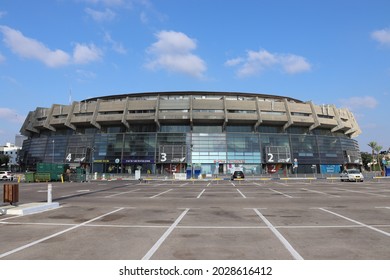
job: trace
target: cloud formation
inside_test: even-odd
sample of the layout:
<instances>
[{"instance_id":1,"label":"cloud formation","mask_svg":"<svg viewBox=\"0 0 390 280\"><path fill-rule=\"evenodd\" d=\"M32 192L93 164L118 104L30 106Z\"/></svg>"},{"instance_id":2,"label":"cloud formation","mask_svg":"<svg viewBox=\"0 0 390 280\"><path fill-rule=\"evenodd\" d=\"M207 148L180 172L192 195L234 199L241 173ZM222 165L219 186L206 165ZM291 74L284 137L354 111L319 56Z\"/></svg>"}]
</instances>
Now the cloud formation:
<instances>
[{"instance_id":1,"label":"cloud formation","mask_svg":"<svg viewBox=\"0 0 390 280\"><path fill-rule=\"evenodd\" d=\"M291 74L296 74L302 72L306 72L311 70L311 66L309 62L304 57L292 54L283 54L271 53L264 49L257 51L248 50L245 57L239 57L228 60L225 62L225 66L234 67L238 67L237 74L238 77L246 77L255 75L272 68L279 68L286 73Z\"/></svg>"},{"instance_id":2,"label":"cloud formation","mask_svg":"<svg viewBox=\"0 0 390 280\"><path fill-rule=\"evenodd\" d=\"M383 45L390 46L390 28L387 28L383 29L374 31L371 33L371 37L378 42Z\"/></svg>"},{"instance_id":3,"label":"cloud formation","mask_svg":"<svg viewBox=\"0 0 390 280\"><path fill-rule=\"evenodd\" d=\"M156 34L157 42L153 43L147 50L147 52L150 56L150 61L145 66L150 70L163 69L172 72L182 73L191 76L202 79L207 68L205 62L199 57L192 53L197 47L195 40L190 38L184 33L172 31L162 31Z\"/></svg>"},{"instance_id":4,"label":"cloud formation","mask_svg":"<svg viewBox=\"0 0 390 280\"><path fill-rule=\"evenodd\" d=\"M125 4L126 2L126 0L84 0L84 2L92 4L101 4L109 6L121 6Z\"/></svg>"},{"instance_id":5,"label":"cloud formation","mask_svg":"<svg viewBox=\"0 0 390 280\"><path fill-rule=\"evenodd\" d=\"M0 53L0 63L4 62L5 61L5 57Z\"/></svg>"},{"instance_id":6,"label":"cloud formation","mask_svg":"<svg viewBox=\"0 0 390 280\"><path fill-rule=\"evenodd\" d=\"M19 115L15 110L8 108L0 108L0 119L14 123L20 124L24 124L23 123L25 119L25 116Z\"/></svg>"},{"instance_id":7,"label":"cloud formation","mask_svg":"<svg viewBox=\"0 0 390 280\"><path fill-rule=\"evenodd\" d=\"M47 66L53 68L65 66L73 63L76 64L83 64L95 61L100 59L102 55L102 51L93 44L88 45L76 43L73 54L71 55L64 51L59 49L53 50L50 49L42 43L35 39L26 37L19 31L6 26L0 26L0 32L3 33L3 41L8 48L17 55L23 58L38 60Z\"/></svg>"},{"instance_id":8,"label":"cloud formation","mask_svg":"<svg viewBox=\"0 0 390 280\"><path fill-rule=\"evenodd\" d=\"M110 9L106 8L105 11L100 11L89 8L86 8L85 11L92 19L98 22L108 21L112 21L116 16L115 12L114 12Z\"/></svg>"},{"instance_id":9,"label":"cloud formation","mask_svg":"<svg viewBox=\"0 0 390 280\"><path fill-rule=\"evenodd\" d=\"M102 55L102 51L93 44L89 44L89 45L85 44L81 44L77 43L74 49L73 57L74 63L79 64L85 64L99 60L100 60Z\"/></svg>"},{"instance_id":10,"label":"cloud formation","mask_svg":"<svg viewBox=\"0 0 390 280\"><path fill-rule=\"evenodd\" d=\"M122 43L118 42L113 39L112 38L110 33L109 32L105 32L104 35L104 41L110 44L112 49L116 52L120 54L126 54L127 52L127 51L123 45Z\"/></svg>"},{"instance_id":11,"label":"cloud formation","mask_svg":"<svg viewBox=\"0 0 390 280\"><path fill-rule=\"evenodd\" d=\"M377 107L378 103L378 102L374 97L370 96L366 96L362 97L352 97L344 99L340 99L340 104L341 102L342 106L346 107L352 110L365 109L373 109Z\"/></svg>"}]
</instances>

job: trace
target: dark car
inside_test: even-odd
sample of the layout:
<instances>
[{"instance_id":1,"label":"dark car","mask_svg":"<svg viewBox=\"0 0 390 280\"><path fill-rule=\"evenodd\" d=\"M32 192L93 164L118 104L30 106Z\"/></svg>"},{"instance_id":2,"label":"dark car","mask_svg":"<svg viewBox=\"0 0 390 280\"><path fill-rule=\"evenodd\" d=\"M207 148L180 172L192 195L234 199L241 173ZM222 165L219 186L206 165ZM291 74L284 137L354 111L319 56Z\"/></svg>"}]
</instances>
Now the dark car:
<instances>
[{"instance_id":1,"label":"dark car","mask_svg":"<svg viewBox=\"0 0 390 280\"><path fill-rule=\"evenodd\" d=\"M242 172L244 171L234 171L234 172L231 177L231 180L238 179L244 179L245 177L244 173Z\"/></svg>"}]
</instances>

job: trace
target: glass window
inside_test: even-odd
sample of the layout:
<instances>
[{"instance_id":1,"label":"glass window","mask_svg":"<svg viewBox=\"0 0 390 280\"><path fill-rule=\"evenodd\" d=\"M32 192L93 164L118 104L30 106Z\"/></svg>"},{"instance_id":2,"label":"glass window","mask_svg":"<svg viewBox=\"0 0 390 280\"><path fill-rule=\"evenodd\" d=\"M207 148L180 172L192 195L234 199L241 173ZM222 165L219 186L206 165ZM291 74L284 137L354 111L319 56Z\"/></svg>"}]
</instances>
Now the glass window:
<instances>
[{"instance_id":1,"label":"glass window","mask_svg":"<svg viewBox=\"0 0 390 280\"><path fill-rule=\"evenodd\" d=\"M322 164L335 164L344 162L343 155L341 147L340 139L336 137L318 136L317 136L319 155Z\"/></svg>"},{"instance_id":2,"label":"glass window","mask_svg":"<svg viewBox=\"0 0 390 280\"><path fill-rule=\"evenodd\" d=\"M226 126L226 132L252 132L253 130L253 126L235 126L229 125L231 126Z\"/></svg>"},{"instance_id":3,"label":"glass window","mask_svg":"<svg viewBox=\"0 0 390 280\"><path fill-rule=\"evenodd\" d=\"M190 126L188 125L161 125L160 130L160 132L173 132L171 133L178 132L190 132Z\"/></svg>"},{"instance_id":4,"label":"glass window","mask_svg":"<svg viewBox=\"0 0 390 280\"><path fill-rule=\"evenodd\" d=\"M194 125L193 128L193 133L222 133L222 126L214 126L198 125Z\"/></svg>"},{"instance_id":5,"label":"glass window","mask_svg":"<svg viewBox=\"0 0 390 280\"><path fill-rule=\"evenodd\" d=\"M258 128L258 132L263 133L281 133L282 131L282 127L280 126L274 126L260 125Z\"/></svg>"},{"instance_id":6,"label":"glass window","mask_svg":"<svg viewBox=\"0 0 390 280\"><path fill-rule=\"evenodd\" d=\"M315 163L319 163L318 150L317 146L316 137L315 136L305 135L291 135L291 145L293 154L293 158L297 158L299 163L304 164Z\"/></svg>"},{"instance_id":7,"label":"glass window","mask_svg":"<svg viewBox=\"0 0 390 280\"><path fill-rule=\"evenodd\" d=\"M152 123L154 124L148 124L136 125L131 124L129 129L127 130L130 132L155 132L157 131L156 124Z\"/></svg>"}]
</instances>

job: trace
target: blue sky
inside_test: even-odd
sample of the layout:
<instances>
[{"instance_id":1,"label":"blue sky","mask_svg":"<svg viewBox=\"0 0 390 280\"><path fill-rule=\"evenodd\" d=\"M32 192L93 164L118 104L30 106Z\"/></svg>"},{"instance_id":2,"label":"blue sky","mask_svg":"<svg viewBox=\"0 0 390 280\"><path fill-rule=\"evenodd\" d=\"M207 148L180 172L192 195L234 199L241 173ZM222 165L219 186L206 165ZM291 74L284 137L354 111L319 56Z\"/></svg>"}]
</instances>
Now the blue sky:
<instances>
[{"instance_id":1,"label":"blue sky","mask_svg":"<svg viewBox=\"0 0 390 280\"><path fill-rule=\"evenodd\" d=\"M0 143L13 142L28 112L38 107L49 107L53 104L69 104L70 101L105 95L138 92L191 90L252 92L288 96L305 101L311 100L316 104L334 104L338 107L348 107L354 113L363 132L357 139L362 151L369 151L368 142L375 141L386 149L390 147L389 111L390 97L390 2L385 0L335 0L321 1L299 0L294 1L266 0L40 0L33 1L16 0L1 0L0 5L0 93L2 101L0 105Z\"/></svg>"}]
</instances>

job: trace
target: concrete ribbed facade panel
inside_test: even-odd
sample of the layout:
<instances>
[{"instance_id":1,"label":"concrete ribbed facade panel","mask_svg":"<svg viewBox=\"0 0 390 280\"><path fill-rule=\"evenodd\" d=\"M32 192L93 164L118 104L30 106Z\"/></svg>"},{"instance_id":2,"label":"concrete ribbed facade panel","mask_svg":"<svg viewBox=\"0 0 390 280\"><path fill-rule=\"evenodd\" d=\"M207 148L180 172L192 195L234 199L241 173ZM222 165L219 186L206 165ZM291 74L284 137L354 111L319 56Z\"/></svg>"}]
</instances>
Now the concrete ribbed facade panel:
<instances>
[{"instance_id":1,"label":"concrete ribbed facade panel","mask_svg":"<svg viewBox=\"0 0 390 280\"><path fill-rule=\"evenodd\" d=\"M59 128L74 125L89 125L97 128L99 123L116 123L120 125L126 120L130 126L133 121L138 123L143 121L159 123L159 118L163 121L170 120L188 120L188 124L194 125L198 121L202 122L206 120L221 120L225 125L231 123L245 123L249 125L276 124L288 124L284 127L304 126L306 127L318 123L315 127L332 128L345 132L353 130L352 136L360 134L360 129L352 113L347 109L336 108L332 105L313 105L295 100L274 96L269 96L265 99L262 95L239 93L218 93L218 100L213 93L210 99L207 93L199 92L170 93L169 98L165 98L164 92L153 95L148 94L147 99L143 101L143 94L130 94L117 99L113 96L96 98L78 102L68 105L55 104L50 108L37 108L29 114L22 128L22 132L28 135L32 133L46 130L51 127ZM170 99L175 94L185 98ZM237 95L237 99L231 98Z\"/></svg>"}]
</instances>

